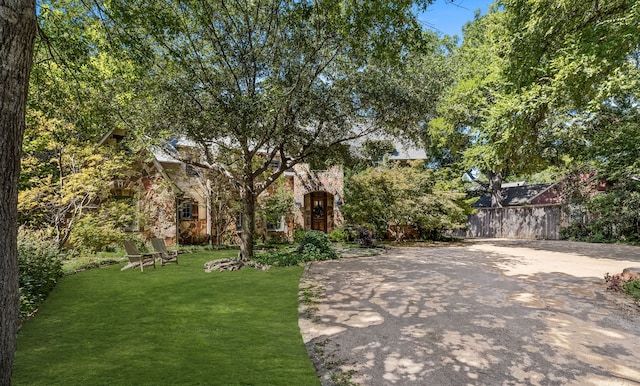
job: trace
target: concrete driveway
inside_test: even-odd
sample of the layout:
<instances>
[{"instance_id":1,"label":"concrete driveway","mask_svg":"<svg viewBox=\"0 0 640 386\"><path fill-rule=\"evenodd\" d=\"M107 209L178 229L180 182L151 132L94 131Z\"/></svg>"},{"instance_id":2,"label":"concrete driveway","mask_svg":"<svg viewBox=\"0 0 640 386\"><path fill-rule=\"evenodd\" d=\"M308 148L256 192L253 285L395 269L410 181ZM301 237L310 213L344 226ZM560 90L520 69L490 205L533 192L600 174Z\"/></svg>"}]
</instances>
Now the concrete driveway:
<instances>
[{"instance_id":1,"label":"concrete driveway","mask_svg":"<svg viewBox=\"0 0 640 386\"><path fill-rule=\"evenodd\" d=\"M306 269L300 286L301 306L300 328L323 385L344 384L371 385L640 385L640 314L638 307L605 289L603 277L606 272L619 273L626 267L640 266L640 248L634 247L551 241L478 240L449 246L393 248L378 256L351 258L312 264Z\"/></svg>"}]
</instances>

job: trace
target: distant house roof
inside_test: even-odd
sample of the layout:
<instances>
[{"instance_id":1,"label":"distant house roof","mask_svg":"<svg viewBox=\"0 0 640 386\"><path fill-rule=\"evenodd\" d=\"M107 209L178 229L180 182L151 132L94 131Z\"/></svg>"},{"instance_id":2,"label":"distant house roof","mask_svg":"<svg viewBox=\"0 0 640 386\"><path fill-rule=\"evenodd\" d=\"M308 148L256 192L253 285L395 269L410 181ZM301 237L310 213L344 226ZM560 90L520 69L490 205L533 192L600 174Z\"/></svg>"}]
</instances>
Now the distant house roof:
<instances>
[{"instance_id":1,"label":"distant house roof","mask_svg":"<svg viewBox=\"0 0 640 386\"><path fill-rule=\"evenodd\" d=\"M501 202L501 206L513 206L532 205L537 204L536 199L552 185L550 184L538 184L528 185L523 182L502 184L502 192L503 198ZM477 201L472 205L475 207L491 207L491 195L485 194Z\"/></svg>"},{"instance_id":2,"label":"distant house roof","mask_svg":"<svg viewBox=\"0 0 640 386\"><path fill-rule=\"evenodd\" d=\"M395 148L394 152L390 155L388 159L396 161L409 160L423 160L427 158L425 150L416 146L401 143L397 141L394 141Z\"/></svg>"},{"instance_id":3,"label":"distant house roof","mask_svg":"<svg viewBox=\"0 0 640 386\"><path fill-rule=\"evenodd\" d=\"M395 148L393 152L387 159L393 161L400 161L423 160L427 159L426 151L417 144L396 138L389 135L377 134L372 134L356 139L349 142L351 146L351 151L357 155L362 156L362 147L363 143L369 140L383 140L392 142Z\"/></svg>"}]
</instances>

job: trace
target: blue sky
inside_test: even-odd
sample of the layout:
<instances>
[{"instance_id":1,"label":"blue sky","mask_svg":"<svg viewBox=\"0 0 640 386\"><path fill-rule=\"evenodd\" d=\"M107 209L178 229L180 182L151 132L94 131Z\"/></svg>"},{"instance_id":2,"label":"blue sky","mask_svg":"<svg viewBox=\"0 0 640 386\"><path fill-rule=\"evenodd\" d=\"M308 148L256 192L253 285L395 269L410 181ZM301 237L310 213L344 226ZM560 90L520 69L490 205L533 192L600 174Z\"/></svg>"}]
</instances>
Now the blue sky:
<instances>
[{"instance_id":1,"label":"blue sky","mask_svg":"<svg viewBox=\"0 0 640 386\"><path fill-rule=\"evenodd\" d=\"M495 0L436 0L429 6L426 11L417 16L425 27L437 32L448 35L457 35L462 39L462 26L468 21L473 20L476 10L481 9L482 15L486 13L489 6Z\"/></svg>"}]
</instances>

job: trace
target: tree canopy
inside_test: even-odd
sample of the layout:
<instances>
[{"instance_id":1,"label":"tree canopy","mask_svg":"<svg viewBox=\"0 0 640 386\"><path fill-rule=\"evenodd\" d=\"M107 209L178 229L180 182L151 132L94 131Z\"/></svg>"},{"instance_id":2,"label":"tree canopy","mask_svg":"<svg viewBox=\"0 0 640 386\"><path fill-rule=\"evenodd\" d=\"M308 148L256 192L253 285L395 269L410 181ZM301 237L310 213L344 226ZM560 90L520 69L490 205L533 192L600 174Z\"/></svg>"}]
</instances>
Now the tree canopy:
<instances>
[{"instance_id":1,"label":"tree canopy","mask_svg":"<svg viewBox=\"0 0 640 386\"><path fill-rule=\"evenodd\" d=\"M188 160L202 167L217 170L233 182L241 193L243 207L242 252L245 257L251 258L256 198L286 170L321 151L382 128L411 120L411 111L400 109L392 95L403 88L387 74L398 74L409 53L423 49L424 34L414 17L414 6L425 7L430 1L413 2L404 0L355 2L329 1L228 1L207 3L186 1L157 1L134 3L116 0L108 2L102 11L118 34L120 43L149 66L149 86L156 92L155 108L156 118L145 128L154 133L165 132L186 137L200 148L205 157ZM270 168L277 159L280 166L275 170Z\"/></svg>"},{"instance_id":2,"label":"tree canopy","mask_svg":"<svg viewBox=\"0 0 640 386\"><path fill-rule=\"evenodd\" d=\"M397 241L415 237L434 240L442 238L446 232L463 228L470 210L469 203L464 200L466 193L439 190L433 170L425 169L422 161L409 166L392 165L388 167L370 168L351 177L346 185L345 194L345 204L343 210L348 221L369 226L383 239L388 232Z\"/></svg>"},{"instance_id":3,"label":"tree canopy","mask_svg":"<svg viewBox=\"0 0 640 386\"><path fill-rule=\"evenodd\" d=\"M465 27L463 44L450 56L454 62L454 81L441 100L438 117L430 122L429 143L441 162L458 167L461 171L480 170L488 177L495 204L499 202L499 191L502 179L508 176L533 173L552 165L562 165L572 160L581 162L619 159L614 152L606 154L607 136L619 130L629 130L628 124L637 114L638 82L639 15L637 2L623 0L604 3L598 1L572 2L557 0L524 1L516 0L497 1L487 15L479 16Z\"/></svg>"}]
</instances>

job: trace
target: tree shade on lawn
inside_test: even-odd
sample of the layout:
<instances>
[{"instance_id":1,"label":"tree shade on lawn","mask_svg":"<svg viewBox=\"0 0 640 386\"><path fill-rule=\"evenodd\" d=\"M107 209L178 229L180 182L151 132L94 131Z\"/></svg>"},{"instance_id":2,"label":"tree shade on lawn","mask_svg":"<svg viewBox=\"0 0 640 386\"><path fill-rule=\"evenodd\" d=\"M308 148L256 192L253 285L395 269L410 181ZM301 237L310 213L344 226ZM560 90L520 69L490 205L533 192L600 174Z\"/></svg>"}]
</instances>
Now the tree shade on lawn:
<instances>
[{"instance_id":1,"label":"tree shade on lawn","mask_svg":"<svg viewBox=\"0 0 640 386\"><path fill-rule=\"evenodd\" d=\"M249 269L231 273L204 273L203 263L212 259L233 256L237 251L220 252L183 255L179 264L142 272L133 270L120 272L120 266L91 270L65 277L58 285L35 318L26 323L19 334L14 376L14 385L63 385L133 384L140 385L187 384L230 385L234 384L311 385L319 383L302 341L297 322L298 284L302 267L272 269L266 272Z\"/></svg>"}]
</instances>

